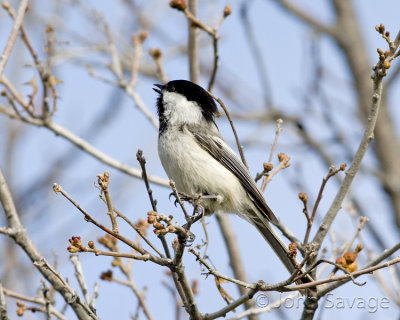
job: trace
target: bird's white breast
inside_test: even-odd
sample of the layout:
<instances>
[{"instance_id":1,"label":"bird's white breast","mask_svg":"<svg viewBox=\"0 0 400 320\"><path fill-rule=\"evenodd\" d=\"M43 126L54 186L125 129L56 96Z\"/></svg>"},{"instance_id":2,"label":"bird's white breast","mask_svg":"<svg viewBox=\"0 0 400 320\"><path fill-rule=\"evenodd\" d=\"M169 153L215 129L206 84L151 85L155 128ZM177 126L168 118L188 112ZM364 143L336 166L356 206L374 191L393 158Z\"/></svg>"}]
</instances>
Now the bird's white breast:
<instances>
[{"instance_id":1,"label":"bird's white breast","mask_svg":"<svg viewBox=\"0 0 400 320\"><path fill-rule=\"evenodd\" d=\"M164 133L159 139L158 149L160 158L163 166L170 179L174 180L178 191L191 195L199 194L200 193L219 196L219 200L208 200L203 203L208 211L221 210L227 212L241 213L249 204L240 203L239 199L247 199L246 192L234 174L227 169L198 144L190 131L186 129L184 125L178 126L169 125L168 130L168 134Z\"/></svg>"}]
</instances>

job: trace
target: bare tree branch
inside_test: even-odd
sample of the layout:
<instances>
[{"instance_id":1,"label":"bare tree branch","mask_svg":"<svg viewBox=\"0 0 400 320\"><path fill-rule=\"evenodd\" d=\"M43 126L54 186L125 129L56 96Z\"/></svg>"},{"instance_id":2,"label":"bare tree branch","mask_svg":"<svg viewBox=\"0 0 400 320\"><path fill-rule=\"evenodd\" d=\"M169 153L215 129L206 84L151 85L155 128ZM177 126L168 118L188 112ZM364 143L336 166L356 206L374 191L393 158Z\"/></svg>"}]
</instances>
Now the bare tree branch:
<instances>
[{"instance_id":1,"label":"bare tree branch","mask_svg":"<svg viewBox=\"0 0 400 320\"><path fill-rule=\"evenodd\" d=\"M38 250L27 235L20 220L16 209L9 189L1 168L0 169L0 201L3 207L8 225L13 231L11 237L25 252L39 271L63 297L67 303L71 306L78 318L83 319L98 319L97 315L86 305L82 302L77 294L59 274L55 272Z\"/></svg>"},{"instance_id":2,"label":"bare tree branch","mask_svg":"<svg viewBox=\"0 0 400 320\"><path fill-rule=\"evenodd\" d=\"M0 282L0 319L5 320L9 320L7 312L7 307L4 294L4 290L1 281Z\"/></svg>"},{"instance_id":3,"label":"bare tree branch","mask_svg":"<svg viewBox=\"0 0 400 320\"><path fill-rule=\"evenodd\" d=\"M20 120L27 123L37 126L46 128L53 132L57 135L62 137L69 141L82 150L86 152L92 156L100 161L125 173L133 177L141 179L141 171L138 169L129 166L109 156L101 151L97 149L85 140L79 137L71 132L67 129L51 121L46 122L39 119L23 118L20 117L6 108L0 105L0 113L3 113L9 116L10 118ZM167 180L158 177L152 176L148 176L150 182L163 186L168 186L169 184Z\"/></svg>"},{"instance_id":4,"label":"bare tree branch","mask_svg":"<svg viewBox=\"0 0 400 320\"><path fill-rule=\"evenodd\" d=\"M8 38L6 45L0 58L0 79L2 78L7 62L9 58L17 37L18 33L19 30L23 23L24 15L26 11L28 4L28 0L21 0L13 26Z\"/></svg>"}]
</instances>

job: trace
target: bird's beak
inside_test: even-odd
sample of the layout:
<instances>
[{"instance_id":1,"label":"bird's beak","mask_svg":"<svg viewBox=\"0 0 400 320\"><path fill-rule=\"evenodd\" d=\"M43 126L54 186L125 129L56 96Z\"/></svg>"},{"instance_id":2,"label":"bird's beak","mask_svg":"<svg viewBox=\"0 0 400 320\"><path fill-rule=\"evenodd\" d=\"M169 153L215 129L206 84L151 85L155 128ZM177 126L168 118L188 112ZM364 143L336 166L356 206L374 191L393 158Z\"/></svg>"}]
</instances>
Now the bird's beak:
<instances>
[{"instance_id":1,"label":"bird's beak","mask_svg":"<svg viewBox=\"0 0 400 320\"><path fill-rule=\"evenodd\" d=\"M154 91L160 94L162 94L162 91L165 87L165 85L158 84L154 84L154 86L158 87L157 88L153 88Z\"/></svg>"}]
</instances>

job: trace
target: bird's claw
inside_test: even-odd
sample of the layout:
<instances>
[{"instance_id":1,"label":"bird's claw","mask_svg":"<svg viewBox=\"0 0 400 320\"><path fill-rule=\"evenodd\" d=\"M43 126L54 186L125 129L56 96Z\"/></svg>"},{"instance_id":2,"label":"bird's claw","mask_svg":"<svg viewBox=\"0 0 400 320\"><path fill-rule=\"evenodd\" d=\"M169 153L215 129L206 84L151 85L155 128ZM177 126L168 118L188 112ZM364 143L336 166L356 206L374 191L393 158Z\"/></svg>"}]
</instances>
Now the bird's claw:
<instances>
[{"instance_id":1,"label":"bird's claw","mask_svg":"<svg viewBox=\"0 0 400 320\"><path fill-rule=\"evenodd\" d=\"M192 196L181 192L178 192L178 196L180 200L180 201L184 202L185 201L190 203L194 203L194 202L197 198L196 196ZM176 197L174 192L171 192L169 196L169 201L172 195ZM177 197L174 202L174 205L177 206L178 202L179 202Z\"/></svg>"},{"instance_id":2,"label":"bird's claw","mask_svg":"<svg viewBox=\"0 0 400 320\"><path fill-rule=\"evenodd\" d=\"M186 247L190 247L194 241L196 237L190 230L187 230L188 235L185 237L179 234L178 235L178 239L179 243L185 245ZM185 226L184 224L183 228Z\"/></svg>"}]
</instances>

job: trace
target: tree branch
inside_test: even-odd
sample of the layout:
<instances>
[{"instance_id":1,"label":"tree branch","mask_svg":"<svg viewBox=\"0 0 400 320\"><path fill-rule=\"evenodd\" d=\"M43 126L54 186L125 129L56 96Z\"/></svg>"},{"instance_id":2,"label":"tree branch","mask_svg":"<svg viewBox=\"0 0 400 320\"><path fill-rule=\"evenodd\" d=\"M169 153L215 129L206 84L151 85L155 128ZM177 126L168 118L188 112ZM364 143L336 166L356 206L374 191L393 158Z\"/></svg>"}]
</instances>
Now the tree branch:
<instances>
[{"instance_id":1,"label":"tree branch","mask_svg":"<svg viewBox=\"0 0 400 320\"><path fill-rule=\"evenodd\" d=\"M344 199L357 172L359 169L363 158L374 136L373 133L379 112L380 102L381 101L382 85L383 76L376 75L374 79L374 92L372 99L371 107L363 137L349 169L346 171L346 175L338 192L322 222L316 235L312 241L313 246L317 251L322 246L322 242L342 205Z\"/></svg>"},{"instance_id":2,"label":"tree branch","mask_svg":"<svg viewBox=\"0 0 400 320\"><path fill-rule=\"evenodd\" d=\"M8 39L6 45L0 58L0 78L2 78L7 62L9 58L17 37L18 33L19 30L23 23L24 15L26 11L28 4L28 0L21 0L14 22L13 26Z\"/></svg>"},{"instance_id":3,"label":"tree branch","mask_svg":"<svg viewBox=\"0 0 400 320\"><path fill-rule=\"evenodd\" d=\"M97 315L86 305L82 302L77 294L59 274L54 271L35 246L27 235L26 232L21 223L5 178L0 167L0 201L3 207L8 226L18 231L10 237L25 251L25 252L42 275L51 283L55 290L59 292L63 297L67 304L69 304L79 319L98 319Z\"/></svg>"}]
</instances>

